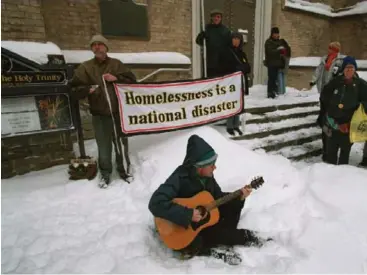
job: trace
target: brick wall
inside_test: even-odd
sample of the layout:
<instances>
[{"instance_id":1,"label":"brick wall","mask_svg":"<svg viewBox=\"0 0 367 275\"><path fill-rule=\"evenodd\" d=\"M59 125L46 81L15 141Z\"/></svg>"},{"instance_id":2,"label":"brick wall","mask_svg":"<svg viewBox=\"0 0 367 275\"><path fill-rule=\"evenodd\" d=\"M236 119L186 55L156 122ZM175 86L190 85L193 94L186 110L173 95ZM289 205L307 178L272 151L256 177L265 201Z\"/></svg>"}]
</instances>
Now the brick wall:
<instances>
[{"instance_id":1,"label":"brick wall","mask_svg":"<svg viewBox=\"0 0 367 275\"><path fill-rule=\"evenodd\" d=\"M41 11L40 0L1 0L1 7L2 11L1 14L1 22L2 40L21 40L38 41L45 42L46 36L45 27Z\"/></svg>"},{"instance_id":2,"label":"brick wall","mask_svg":"<svg viewBox=\"0 0 367 275\"><path fill-rule=\"evenodd\" d=\"M55 165L68 164L71 158L74 157L72 141L70 133L41 133L43 134L30 135L13 137L2 139L1 154L1 178L8 178L17 175L21 175L31 171L36 171L51 167Z\"/></svg>"},{"instance_id":3,"label":"brick wall","mask_svg":"<svg viewBox=\"0 0 367 275\"><path fill-rule=\"evenodd\" d=\"M282 9L282 7L284 0L273 0L272 21L272 25L280 27L280 35L287 40L292 48L292 56L320 56L324 54L327 49L327 47L331 40L330 23L328 19L317 15L293 9Z\"/></svg>"},{"instance_id":4,"label":"brick wall","mask_svg":"<svg viewBox=\"0 0 367 275\"><path fill-rule=\"evenodd\" d=\"M91 36L101 31L101 27L98 0L90 0L86 1L80 0L2 0L2 40L30 40L43 42L47 40L53 42L63 49L88 49ZM191 0L157 0L153 1L141 0L137 3L148 3L148 10L150 34L150 41L129 40L125 38L110 38L110 50L116 52L168 51L172 51L179 52L191 57Z\"/></svg>"},{"instance_id":5,"label":"brick wall","mask_svg":"<svg viewBox=\"0 0 367 275\"><path fill-rule=\"evenodd\" d=\"M367 59L367 14L363 15L355 15L351 17L344 17L332 20L332 34L333 40L336 40L340 42L342 46L342 52L345 54L352 55L359 59Z\"/></svg>"}]
</instances>

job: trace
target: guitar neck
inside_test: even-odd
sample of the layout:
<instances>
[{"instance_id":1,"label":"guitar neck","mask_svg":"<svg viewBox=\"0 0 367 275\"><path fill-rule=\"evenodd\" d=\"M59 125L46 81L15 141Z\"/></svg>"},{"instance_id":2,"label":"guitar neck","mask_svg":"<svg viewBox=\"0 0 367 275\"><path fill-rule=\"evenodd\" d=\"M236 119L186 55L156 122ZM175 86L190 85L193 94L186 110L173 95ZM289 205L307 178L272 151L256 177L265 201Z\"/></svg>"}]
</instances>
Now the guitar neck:
<instances>
[{"instance_id":1,"label":"guitar neck","mask_svg":"<svg viewBox=\"0 0 367 275\"><path fill-rule=\"evenodd\" d=\"M236 191L226 195L225 196L220 198L216 200L211 203L206 207L208 211L209 211L218 207L242 195L242 190L240 189Z\"/></svg>"}]
</instances>

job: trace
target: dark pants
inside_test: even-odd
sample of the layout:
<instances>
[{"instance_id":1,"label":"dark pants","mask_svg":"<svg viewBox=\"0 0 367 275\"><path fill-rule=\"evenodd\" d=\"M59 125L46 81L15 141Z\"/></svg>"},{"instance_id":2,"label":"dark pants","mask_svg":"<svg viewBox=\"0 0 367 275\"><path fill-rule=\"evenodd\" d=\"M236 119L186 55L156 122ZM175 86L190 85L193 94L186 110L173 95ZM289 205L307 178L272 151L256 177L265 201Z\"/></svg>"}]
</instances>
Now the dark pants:
<instances>
[{"instance_id":1,"label":"dark pants","mask_svg":"<svg viewBox=\"0 0 367 275\"><path fill-rule=\"evenodd\" d=\"M215 247L219 245L226 245L230 246L237 245L246 245L248 242L247 236L249 231L245 229L237 229L237 227L240 217L242 209L244 205L244 201L236 200L224 205L219 208L220 214L220 219L218 223L201 231L193 242L186 248L180 252L191 254L199 255L203 255L207 254L209 249Z\"/></svg>"},{"instance_id":2,"label":"dark pants","mask_svg":"<svg viewBox=\"0 0 367 275\"><path fill-rule=\"evenodd\" d=\"M343 133L337 130L333 130L331 134L331 137L328 138L327 143L327 156L326 161L331 164L338 164L340 165L349 163L349 157L352 145L353 145L350 141L349 137L349 133ZM340 148L340 154L338 158L338 152Z\"/></svg>"},{"instance_id":3,"label":"dark pants","mask_svg":"<svg viewBox=\"0 0 367 275\"><path fill-rule=\"evenodd\" d=\"M117 142L116 140L114 130L113 121L111 116L95 116L95 114L92 118L93 127L98 148L98 160L100 172L104 175L112 173L112 143L114 144L116 156L116 163L118 172L122 175L126 175L130 167L130 161L128 151L128 140L126 136L123 136L121 129L119 116L115 115L116 130L118 138ZM127 172L123 162L125 158L127 168Z\"/></svg>"},{"instance_id":4,"label":"dark pants","mask_svg":"<svg viewBox=\"0 0 367 275\"><path fill-rule=\"evenodd\" d=\"M275 98L277 90L277 85L278 71L279 71L278 67L268 67L268 79L267 94L268 98Z\"/></svg>"},{"instance_id":5,"label":"dark pants","mask_svg":"<svg viewBox=\"0 0 367 275\"><path fill-rule=\"evenodd\" d=\"M322 160L325 161L326 161L327 155L327 142L328 138L326 134L322 131Z\"/></svg>"}]
</instances>

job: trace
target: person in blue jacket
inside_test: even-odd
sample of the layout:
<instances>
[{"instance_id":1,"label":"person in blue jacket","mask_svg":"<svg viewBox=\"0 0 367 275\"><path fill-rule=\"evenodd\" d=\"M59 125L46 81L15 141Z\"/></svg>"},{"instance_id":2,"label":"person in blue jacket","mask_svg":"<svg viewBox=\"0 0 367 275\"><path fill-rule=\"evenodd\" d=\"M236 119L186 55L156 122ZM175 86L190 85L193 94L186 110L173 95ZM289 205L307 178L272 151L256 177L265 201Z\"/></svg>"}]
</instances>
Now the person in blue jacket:
<instances>
[{"instance_id":1,"label":"person in blue jacket","mask_svg":"<svg viewBox=\"0 0 367 275\"><path fill-rule=\"evenodd\" d=\"M228 194L222 191L215 179L213 173L216 168L215 163L218 156L212 147L203 139L197 135L192 135L188 140L186 156L182 165L178 166L165 182L159 186L152 196L149 203L149 209L154 216L162 218L183 227L188 228L192 222L196 222L201 221L202 217L197 209L190 209L175 203L172 199L179 198L189 198L205 190L211 193L215 200ZM220 221L215 225L202 230L192 244L180 251L192 255L211 255L211 249L219 245L252 245L261 246L262 244L260 240L252 231L244 229L237 229L237 225L239 221L242 208L244 207L245 198L251 194L251 189L247 188L243 188L241 197L219 207L220 215Z\"/></svg>"}]
</instances>

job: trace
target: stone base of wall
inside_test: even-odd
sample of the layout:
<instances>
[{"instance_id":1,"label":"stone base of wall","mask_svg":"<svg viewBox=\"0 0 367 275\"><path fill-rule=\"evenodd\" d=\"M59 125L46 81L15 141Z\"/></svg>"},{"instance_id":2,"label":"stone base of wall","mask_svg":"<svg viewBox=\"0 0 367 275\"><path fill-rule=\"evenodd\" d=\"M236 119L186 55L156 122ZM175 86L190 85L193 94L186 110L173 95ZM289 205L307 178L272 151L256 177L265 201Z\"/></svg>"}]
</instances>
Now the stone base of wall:
<instances>
[{"instance_id":1,"label":"stone base of wall","mask_svg":"<svg viewBox=\"0 0 367 275\"><path fill-rule=\"evenodd\" d=\"M288 71L288 81L287 86L295 88L299 90L306 89L310 89L310 88L309 84L312 79L313 74L315 70L315 68L311 67L291 67Z\"/></svg>"},{"instance_id":2,"label":"stone base of wall","mask_svg":"<svg viewBox=\"0 0 367 275\"><path fill-rule=\"evenodd\" d=\"M72 140L70 132L66 132L62 133L43 133L32 135L19 136L6 138L2 139L2 148L1 152L2 156L1 167L2 171L1 178L9 178L17 175L21 175L33 171L45 169L56 165L67 164L71 161L69 160L74 157Z\"/></svg>"}]
</instances>

